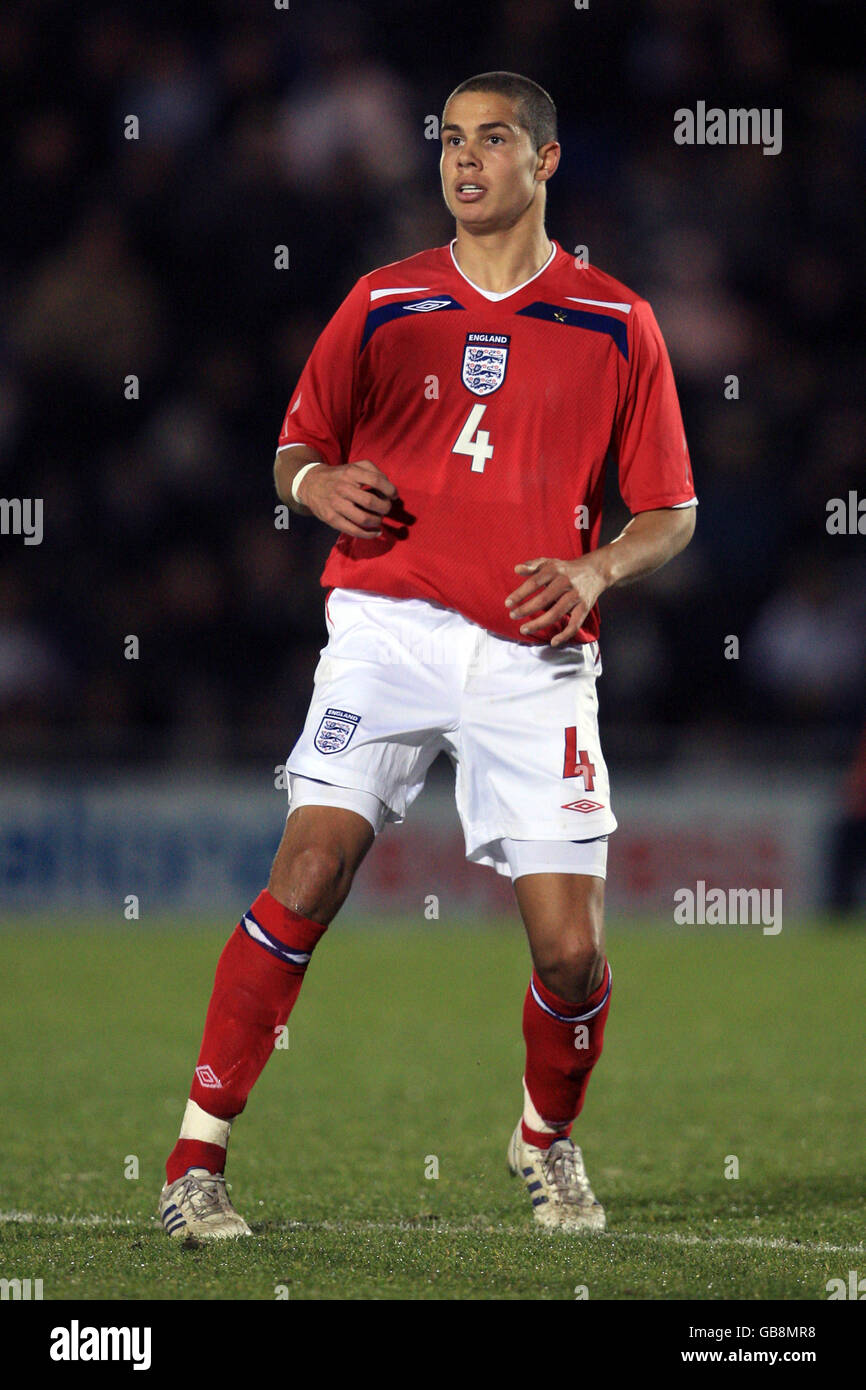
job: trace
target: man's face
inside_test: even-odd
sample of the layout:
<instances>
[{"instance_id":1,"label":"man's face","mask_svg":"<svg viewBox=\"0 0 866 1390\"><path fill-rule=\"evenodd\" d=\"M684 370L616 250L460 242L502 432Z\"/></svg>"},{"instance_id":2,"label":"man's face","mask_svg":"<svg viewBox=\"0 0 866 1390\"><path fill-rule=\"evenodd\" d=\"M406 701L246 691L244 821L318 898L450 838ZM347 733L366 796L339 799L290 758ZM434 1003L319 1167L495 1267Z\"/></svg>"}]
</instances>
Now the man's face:
<instances>
[{"instance_id":1,"label":"man's face","mask_svg":"<svg viewBox=\"0 0 866 1390\"><path fill-rule=\"evenodd\" d=\"M446 107L441 128L442 154L440 165L444 198L449 210L458 222L470 230L492 231L513 226L536 197L542 197L543 184L558 162L558 145L552 144L535 151L527 130L516 123L513 102L498 93L465 92L452 99Z\"/></svg>"}]
</instances>

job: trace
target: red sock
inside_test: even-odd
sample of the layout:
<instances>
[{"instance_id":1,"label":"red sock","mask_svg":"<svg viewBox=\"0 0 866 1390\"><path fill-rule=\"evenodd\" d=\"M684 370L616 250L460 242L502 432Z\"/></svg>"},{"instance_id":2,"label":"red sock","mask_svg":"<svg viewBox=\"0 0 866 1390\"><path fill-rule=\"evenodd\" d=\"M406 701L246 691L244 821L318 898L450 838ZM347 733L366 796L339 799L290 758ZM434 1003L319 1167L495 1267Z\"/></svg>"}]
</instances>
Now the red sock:
<instances>
[{"instance_id":1,"label":"red sock","mask_svg":"<svg viewBox=\"0 0 866 1390\"><path fill-rule=\"evenodd\" d=\"M545 1123L557 1128L556 1134L534 1131L521 1122L524 1141L539 1148L548 1148L555 1140L569 1135L574 1121L582 1109L589 1078L602 1050L604 1029L609 1009L611 982L610 968L606 960L602 980L595 991L580 1004L562 1000L545 986L534 971L525 997L523 1024L526 1052L525 1084L534 1107Z\"/></svg>"},{"instance_id":2,"label":"red sock","mask_svg":"<svg viewBox=\"0 0 866 1390\"><path fill-rule=\"evenodd\" d=\"M279 1029L286 1023L299 993L310 955L326 927L283 906L268 891L262 891L236 928L219 957L201 1048L189 1098L209 1114L229 1121L243 1111L249 1094L273 1050ZM166 1164L167 1181L173 1182L191 1167L203 1167L212 1172L222 1172L225 1160L225 1148L193 1139L179 1139Z\"/></svg>"}]
</instances>

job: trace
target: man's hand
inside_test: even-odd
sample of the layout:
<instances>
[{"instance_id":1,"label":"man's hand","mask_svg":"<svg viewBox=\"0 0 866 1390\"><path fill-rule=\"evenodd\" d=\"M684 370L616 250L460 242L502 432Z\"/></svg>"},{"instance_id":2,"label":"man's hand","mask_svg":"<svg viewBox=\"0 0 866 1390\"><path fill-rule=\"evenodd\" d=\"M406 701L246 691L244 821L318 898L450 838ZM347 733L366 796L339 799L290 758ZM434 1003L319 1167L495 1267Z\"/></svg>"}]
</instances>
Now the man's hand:
<instances>
[{"instance_id":1,"label":"man's hand","mask_svg":"<svg viewBox=\"0 0 866 1390\"><path fill-rule=\"evenodd\" d=\"M303 479L298 490L299 500L318 518L342 533L365 539L380 537L382 533L381 518L390 511L392 498L398 493L395 486L369 459L340 466L323 465L310 470Z\"/></svg>"},{"instance_id":2,"label":"man's hand","mask_svg":"<svg viewBox=\"0 0 866 1390\"><path fill-rule=\"evenodd\" d=\"M518 620L542 608L542 613L519 627L522 635L530 635L567 617L566 626L551 639L550 646L560 646L574 638L600 595L607 586L598 569L594 552L570 561L542 558L519 564L514 568L518 574L532 575L504 601L512 619Z\"/></svg>"},{"instance_id":3,"label":"man's hand","mask_svg":"<svg viewBox=\"0 0 866 1390\"><path fill-rule=\"evenodd\" d=\"M516 565L515 572L531 576L504 600L512 619L518 620L533 612L539 614L520 627L521 634L528 635L566 619L564 628L551 639L551 646L561 646L574 638L600 595L608 588L631 582L655 571L684 549L693 534L695 523L695 507L657 509L638 513L611 543L574 560L538 559Z\"/></svg>"},{"instance_id":4,"label":"man's hand","mask_svg":"<svg viewBox=\"0 0 866 1390\"><path fill-rule=\"evenodd\" d=\"M275 479L278 495L292 508L304 514L312 514L341 533L364 539L382 536L381 518L391 509L391 499L398 495L395 485L368 459L334 467L317 460L316 453L305 445L278 452L275 468ZM310 461L318 465L310 469L300 482L297 501L292 497L291 488L295 474Z\"/></svg>"}]
</instances>

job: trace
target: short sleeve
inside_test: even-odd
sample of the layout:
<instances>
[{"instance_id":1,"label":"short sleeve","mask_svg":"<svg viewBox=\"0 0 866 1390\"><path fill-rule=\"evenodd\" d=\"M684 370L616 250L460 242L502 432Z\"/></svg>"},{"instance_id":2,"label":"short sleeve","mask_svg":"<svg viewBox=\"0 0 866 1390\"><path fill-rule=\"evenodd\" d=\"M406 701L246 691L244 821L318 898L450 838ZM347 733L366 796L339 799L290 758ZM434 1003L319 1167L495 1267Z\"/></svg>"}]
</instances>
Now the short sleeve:
<instances>
[{"instance_id":1,"label":"short sleeve","mask_svg":"<svg viewBox=\"0 0 866 1390\"><path fill-rule=\"evenodd\" d=\"M304 443L320 452L325 462L335 465L347 462L358 409L358 364L360 345L369 305L369 290L365 278L358 281L319 336L292 396L282 425L278 447Z\"/></svg>"},{"instance_id":2,"label":"short sleeve","mask_svg":"<svg viewBox=\"0 0 866 1390\"><path fill-rule=\"evenodd\" d=\"M633 306L629 324L629 361L627 387L616 417L613 442L618 462L620 493L632 514L652 509L680 506L695 501L691 464L671 364L660 329L647 301L639 300Z\"/></svg>"}]
</instances>

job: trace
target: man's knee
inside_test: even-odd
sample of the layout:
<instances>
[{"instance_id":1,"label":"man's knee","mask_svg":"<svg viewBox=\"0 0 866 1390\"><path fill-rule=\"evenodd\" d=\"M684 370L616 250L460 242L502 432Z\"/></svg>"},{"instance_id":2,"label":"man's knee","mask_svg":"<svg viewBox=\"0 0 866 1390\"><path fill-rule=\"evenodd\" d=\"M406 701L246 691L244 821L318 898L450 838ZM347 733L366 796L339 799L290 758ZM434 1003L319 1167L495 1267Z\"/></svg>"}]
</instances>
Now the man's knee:
<instances>
[{"instance_id":1,"label":"man's knee","mask_svg":"<svg viewBox=\"0 0 866 1390\"><path fill-rule=\"evenodd\" d=\"M565 934L536 951L535 969L543 984L554 993L571 1002L580 1002L591 994L599 985L603 976L605 956L602 948L594 933Z\"/></svg>"},{"instance_id":2,"label":"man's knee","mask_svg":"<svg viewBox=\"0 0 866 1390\"><path fill-rule=\"evenodd\" d=\"M283 905L315 921L329 923L348 894L356 870L373 838L373 831L362 819L344 811L333 815L332 808L305 807L289 816L285 833L272 867L268 889Z\"/></svg>"},{"instance_id":3,"label":"man's knee","mask_svg":"<svg viewBox=\"0 0 866 1390\"><path fill-rule=\"evenodd\" d=\"M351 881L351 875L347 876L346 856L336 847L308 846L278 856L274 863L268 887L273 896L295 911L319 921L315 912L336 897L345 896Z\"/></svg>"}]
</instances>

